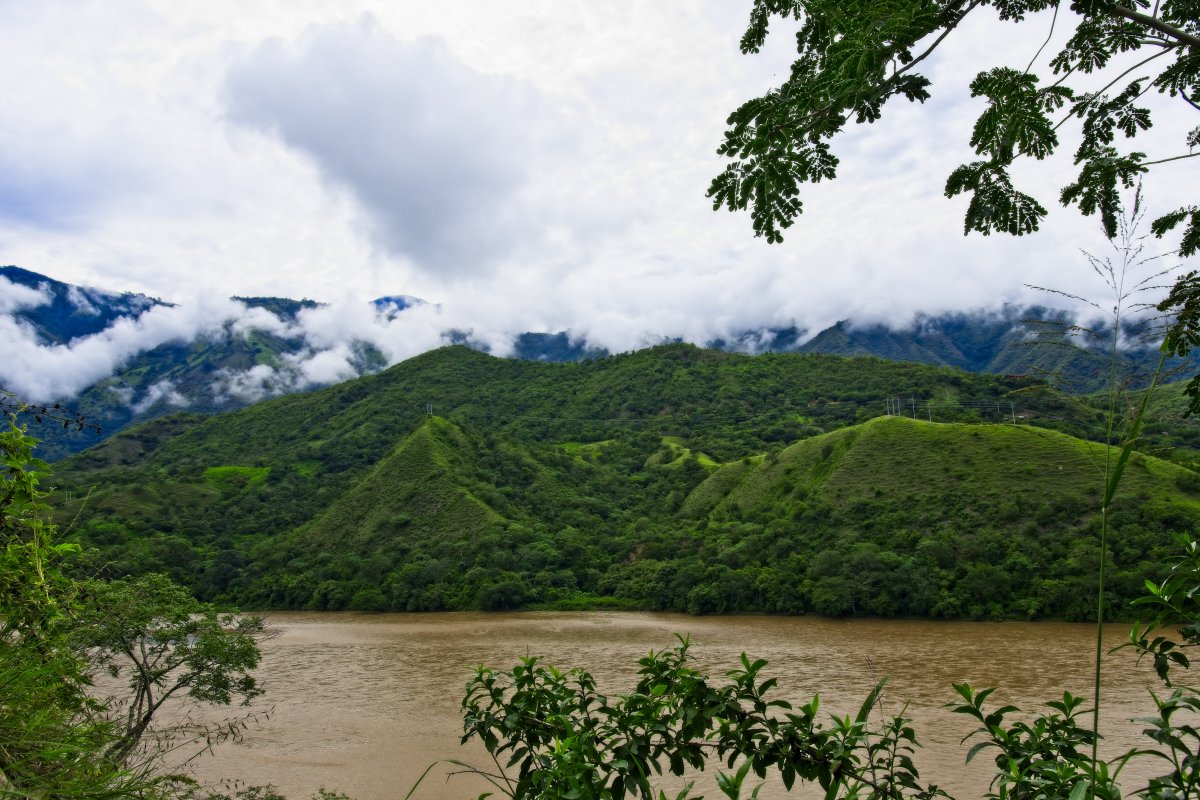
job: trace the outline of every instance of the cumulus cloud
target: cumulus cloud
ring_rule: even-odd
[[[517,193],[535,160],[542,158],[544,108],[535,89],[514,79],[477,72],[458,62],[440,40],[426,37],[405,43],[382,31],[369,16],[354,24],[319,27],[295,46],[275,38],[264,43],[228,72],[226,95],[231,119],[269,133],[311,158],[329,183],[349,190],[362,206],[369,234],[388,251],[439,273],[464,274],[479,270],[512,250],[525,225],[517,219],[527,211],[516,207]]]
[[[63,349],[36,349],[28,331],[10,320],[0,332],[0,378],[48,396],[68,394],[170,336],[241,335],[255,329],[302,342],[290,357],[222,377],[228,397],[254,398],[319,384],[362,367],[357,342],[369,343],[389,364],[443,343],[453,330],[503,356],[521,331],[558,332],[618,353],[674,337],[698,343],[739,337],[747,349],[762,348],[774,329],[795,326],[812,334],[842,319],[907,326],[917,315],[1043,300],[1021,288],[1028,282],[1098,298],[1079,247],[1103,247],[1093,219],[1054,209],[1043,234],[1022,238],[962,236],[962,202],[941,196],[946,174],[972,156],[969,132],[984,100],[968,96],[969,75],[1000,62],[1024,65],[1040,44],[1028,36],[1050,18],[1005,28],[986,16],[972,16],[925,64],[935,95],[927,104],[891,103],[879,124],[855,128],[835,144],[842,164],[838,181],[803,187],[804,214],[777,248],[753,239],[747,214],[714,213],[703,191],[722,165],[713,152],[729,110],[781,81],[795,53],[791,35],[780,25],[762,54],[744,58],[736,46],[746,11],[716,0],[584,5],[538,0],[521,6],[398,1],[375,5],[378,23],[362,17],[363,2],[145,4],[116,0],[103,4],[0,4],[9,43],[0,53],[0,78],[9,124],[0,127],[0,239],[6,258],[65,281],[148,292],[180,303],[178,332],[157,317],[140,329],[114,330]],[[263,310],[199,303],[189,298],[234,295],[312,296],[337,302],[284,321]],[[1188,170],[1165,164],[1147,187],[1157,209],[1192,201]],[[1039,163],[1019,181],[1045,200],[1072,177],[1071,144],[1064,139],[1062,164]],[[437,302],[378,318],[366,299],[401,291]],[[0,284],[0,311],[41,302],[35,295]],[[1188,130],[1155,110],[1155,132]]]

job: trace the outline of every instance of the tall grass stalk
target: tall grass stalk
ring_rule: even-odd
[[[1166,340],[1162,342],[1158,361],[1123,434],[1118,437],[1119,402],[1122,392],[1121,365],[1121,343],[1127,314],[1142,314],[1154,308],[1154,304],[1140,301],[1142,294],[1164,290],[1160,280],[1179,268],[1175,265],[1162,269],[1149,269],[1149,274],[1129,285],[1135,273],[1152,265],[1156,261],[1175,253],[1144,256],[1145,236],[1137,234],[1144,212],[1140,185],[1134,194],[1132,207],[1119,218],[1118,241],[1112,244],[1118,255],[1118,264],[1111,258],[1101,258],[1083,251],[1090,265],[1112,293],[1113,305],[1109,310],[1083,297],[1044,287],[1033,288],[1066,297],[1093,307],[1111,318],[1108,392],[1109,392],[1105,439],[1104,488],[1100,510],[1101,522],[1097,584],[1092,723],[1094,735],[1091,748],[1091,764],[1093,780],[1099,765],[1098,749],[1101,711],[1102,661],[1104,651],[1105,583],[1112,505],[1124,472],[1138,439],[1150,398],[1162,375],[1170,350]],[[1067,328],[1067,334],[1098,337],[1097,332],[1083,326],[1074,325]],[[1159,326],[1149,325],[1146,337],[1164,333]]]
[[[1085,252],[1094,271],[1105,281],[1113,295],[1108,411],[1106,423],[1104,489],[1100,511],[1101,517],[1097,587],[1092,726],[1094,734],[1091,747],[1092,797],[1099,763],[1098,749],[1100,737],[1102,670],[1104,647],[1105,584],[1112,506],[1124,472],[1139,438],[1149,401],[1160,380],[1169,351],[1166,340],[1160,344],[1158,361],[1122,436],[1117,436],[1122,379],[1120,374],[1121,342],[1126,314],[1143,313],[1154,308],[1154,303],[1140,302],[1137,298],[1144,293],[1164,290],[1159,281],[1179,267],[1153,270],[1130,287],[1126,282],[1134,273],[1173,253],[1143,256],[1145,237],[1136,233],[1144,214],[1140,185],[1134,193],[1132,208],[1119,219],[1119,242],[1113,245],[1119,257],[1119,265],[1110,258],[1101,259]],[[1145,336],[1163,333],[1151,325]],[[1114,448],[1118,443],[1120,447],[1114,460]]]

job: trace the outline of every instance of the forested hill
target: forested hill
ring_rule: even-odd
[[[745,356],[674,345],[586,362],[557,364],[502,360],[460,347],[433,351],[373,376],[215,416],[178,415],[139,425],[60,465],[58,476],[77,538],[100,549],[101,561],[115,572],[167,571],[206,598],[258,608],[452,609],[614,605],[710,612],[754,611],[955,616],[1081,616],[1087,613],[1096,553],[1092,533],[1102,447],[1028,423],[1045,420],[1087,434],[1095,427],[1094,409],[1029,381],[874,359],[792,355]],[[1114,550],[1114,604],[1137,590],[1170,548],[1169,531],[1190,528],[1200,517],[1200,478],[1187,468],[1139,455],[1130,470]],[[910,418],[880,415],[899,406]]]

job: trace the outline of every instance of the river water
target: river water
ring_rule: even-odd
[[[274,784],[292,800],[307,799],[321,786],[361,800],[401,800],[429,765],[448,757],[484,766],[487,757],[477,742],[460,747],[462,690],[474,664],[507,669],[525,655],[537,655],[561,668],[584,667],[596,677],[600,691],[617,696],[633,687],[639,657],[674,646],[676,633],[690,637],[697,667],[715,678],[737,667],[740,652],[771,661],[762,676],[779,678],[778,696],[797,702],[820,692],[823,710],[853,715],[878,677],[889,678],[884,711],[895,715],[906,702],[923,747],[916,758],[924,780],[938,783],[959,798],[978,797],[985,790],[994,766],[986,754],[965,766],[962,738],[975,728],[970,719],[943,708],[955,698],[951,683],[1001,687],[992,699],[1030,709],[1067,691],[1090,698],[1095,626],[1057,623],[973,623],[879,620],[836,620],[806,617],[694,617],[666,614],[590,612],[495,614],[463,613],[375,615],[278,613],[267,616],[280,635],[266,642],[260,673],[268,693],[251,708],[270,712],[270,718],[251,725],[240,742],[222,744],[190,764],[197,776],[206,781],[238,778],[248,784]],[[1141,726],[1129,720],[1151,713],[1152,671],[1126,650],[1106,655],[1102,729],[1112,753],[1138,744]],[[489,788],[474,775],[447,775],[459,767],[435,766],[413,796],[414,800],[475,797]],[[696,791],[710,798],[720,797],[710,773],[696,776]],[[1121,643],[1129,628],[1117,624],[1106,629],[1106,648]],[[781,786],[767,786],[763,798],[785,797]],[[794,796],[821,796],[815,791],[795,791]]]

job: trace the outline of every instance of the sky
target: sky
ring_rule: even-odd
[[[223,302],[231,295],[308,297],[334,304],[324,329],[330,341],[372,324],[363,303],[379,295],[413,295],[431,304],[384,335],[393,361],[438,344],[438,330],[467,329],[501,355],[516,332],[565,331],[613,351],[627,351],[673,336],[698,343],[748,330],[794,325],[813,334],[841,319],[906,324],[914,315],[1048,301],[1026,283],[1107,300],[1081,250],[1105,254],[1097,221],[1056,205],[1057,190],[1072,178],[1070,136],[1054,161],[1018,170],[1017,178],[1052,210],[1044,231],[1027,238],[962,235],[963,198],[943,198],[944,179],[956,165],[972,160],[969,129],[984,106],[966,87],[981,68],[1028,63],[1051,28],[1047,15],[1016,25],[998,22],[989,8],[962,26],[927,63],[934,98],[922,106],[894,100],[876,125],[853,127],[833,145],[842,162],[838,180],[804,188],[805,212],[777,246],[754,237],[749,214],[713,210],[704,190],[723,165],[715,153],[728,112],[785,77],[795,49],[785,24],[778,27],[763,53],[746,56],[737,47],[751,3],[744,0],[544,0],[357,3],[344,0],[0,1],[0,28],[8,33],[0,57],[0,261],[88,287],[145,293],[188,307],[201,328],[215,314],[238,315]],[[1190,201],[1198,162],[1184,161],[1155,170],[1145,185],[1152,207],[1164,211]],[[1176,155],[1195,120],[1169,105],[1157,113],[1149,152]]]

